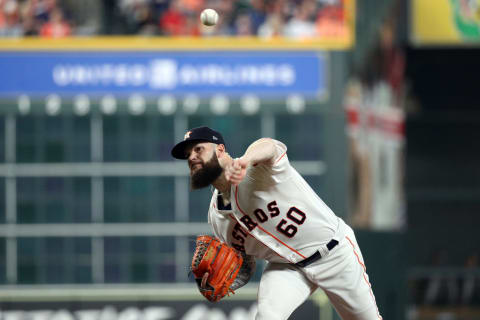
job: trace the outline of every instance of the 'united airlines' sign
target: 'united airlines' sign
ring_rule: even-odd
[[[327,64],[326,56],[311,52],[232,52],[212,53],[190,52],[186,53],[160,52],[60,52],[40,53],[10,52],[0,54],[0,95],[9,96],[21,94],[42,95],[54,93],[67,95],[80,93],[89,94],[103,94],[108,93],[119,94],[140,93],[152,95],[166,93],[181,95],[191,93],[207,96],[213,94],[222,93],[234,96],[247,93],[257,94],[266,97],[278,97],[294,93],[309,96],[321,96],[326,94],[327,88],[326,72]]]

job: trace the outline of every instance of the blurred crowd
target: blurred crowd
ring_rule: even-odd
[[[284,36],[294,38],[303,38],[333,36],[343,36],[348,34],[348,22],[344,10],[349,0],[96,0],[77,1],[71,0],[0,0],[0,37],[42,36],[47,37],[63,37],[73,35],[118,34],[128,34],[178,36],[222,35],[229,36],[254,36],[267,37]],[[214,27],[203,27],[199,20],[200,12],[206,8],[214,8],[219,14],[219,23]]]
[[[175,0],[165,1],[143,0],[122,0],[120,6],[127,17],[135,21],[131,21],[138,33],[156,33],[172,36],[190,35],[196,36],[202,34],[248,36],[257,35],[263,37],[283,36],[292,37],[312,37],[324,35],[327,33],[342,32],[346,29],[344,10],[344,0],[245,0],[241,1],[229,0]],[[211,8],[217,11],[220,17],[218,25],[214,28],[206,28],[201,26],[198,19],[200,12],[205,8]],[[339,27],[336,31],[332,26],[334,23]],[[327,27],[327,22],[331,22]]]
[[[45,37],[64,37],[72,34],[72,27],[64,15],[64,12],[55,0],[0,0],[0,36],[5,37],[16,37],[38,35]]]

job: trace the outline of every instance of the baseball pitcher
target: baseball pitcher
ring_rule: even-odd
[[[290,164],[287,154],[287,148],[282,142],[268,138],[262,138],[252,143],[240,158],[234,159],[227,153],[224,140],[220,133],[207,127],[199,127],[188,130],[184,140],[174,146],[171,153],[174,158],[188,160],[192,190],[210,186],[215,187],[208,212],[208,221],[213,229],[214,237],[202,235],[198,237],[191,268],[200,292],[209,300],[215,302],[247,283],[255,270],[255,259],[266,259],[268,263],[261,277],[258,292],[258,311],[255,320],[266,320],[287,319],[318,287],[323,290],[343,320],[365,320],[382,319],[376,304],[361,252],[352,229],[327,206]]]

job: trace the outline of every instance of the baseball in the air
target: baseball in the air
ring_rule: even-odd
[[[206,9],[202,11],[200,17],[203,24],[207,26],[213,26],[217,24],[219,18],[218,14],[215,10],[211,9]]]

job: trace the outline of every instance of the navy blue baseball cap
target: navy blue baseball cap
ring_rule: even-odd
[[[225,144],[223,137],[220,133],[206,126],[194,128],[188,130],[184,137],[184,140],[180,142],[173,147],[171,151],[171,155],[175,158],[184,160],[188,159],[185,150],[188,145],[193,142],[209,142],[217,144]]]

